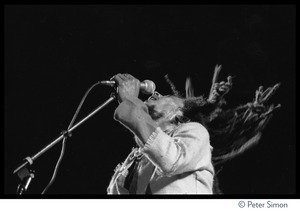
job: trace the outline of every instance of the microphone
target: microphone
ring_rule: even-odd
[[[144,80],[144,81],[140,83],[140,91],[145,94],[149,94],[149,95],[153,94],[156,88],[156,86],[154,82],[149,80]],[[116,86],[116,82],[114,81],[100,81],[101,86],[102,85],[106,85],[109,86],[114,87]]]

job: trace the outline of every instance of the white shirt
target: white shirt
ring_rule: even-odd
[[[209,142],[209,135],[206,129],[199,123],[191,122],[182,124],[173,131],[167,134],[158,127],[152,134],[143,148],[134,148],[122,165],[118,166],[107,190],[109,194],[127,194],[131,193],[138,194],[144,194],[148,193],[153,194],[212,194],[214,170],[211,160],[211,154],[212,148]],[[135,158],[141,158],[134,173],[133,179],[127,188],[124,187],[129,168],[132,167]]]

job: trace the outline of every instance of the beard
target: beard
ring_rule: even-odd
[[[149,106],[148,109],[148,113],[154,121],[156,121],[161,118],[164,117],[164,113],[156,111],[154,108],[154,106]]]

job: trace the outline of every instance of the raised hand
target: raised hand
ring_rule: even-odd
[[[117,85],[118,100],[120,103],[127,99],[133,98],[137,98],[139,94],[140,88],[140,81],[131,75],[126,73],[127,74],[121,74],[119,73],[111,78],[110,80],[112,80],[116,81]]]

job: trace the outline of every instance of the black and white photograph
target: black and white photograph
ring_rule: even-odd
[[[185,198],[213,198],[235,196],[243,198],[261,196],[266,198],[295,197],[296,191],[296,30],[296,5],[258,5],[145,4],[44,4],[5,4],[4,10],[4,198],[21,198],[25,196],[33,198],[124,198],[159,198],[181,196]]]

